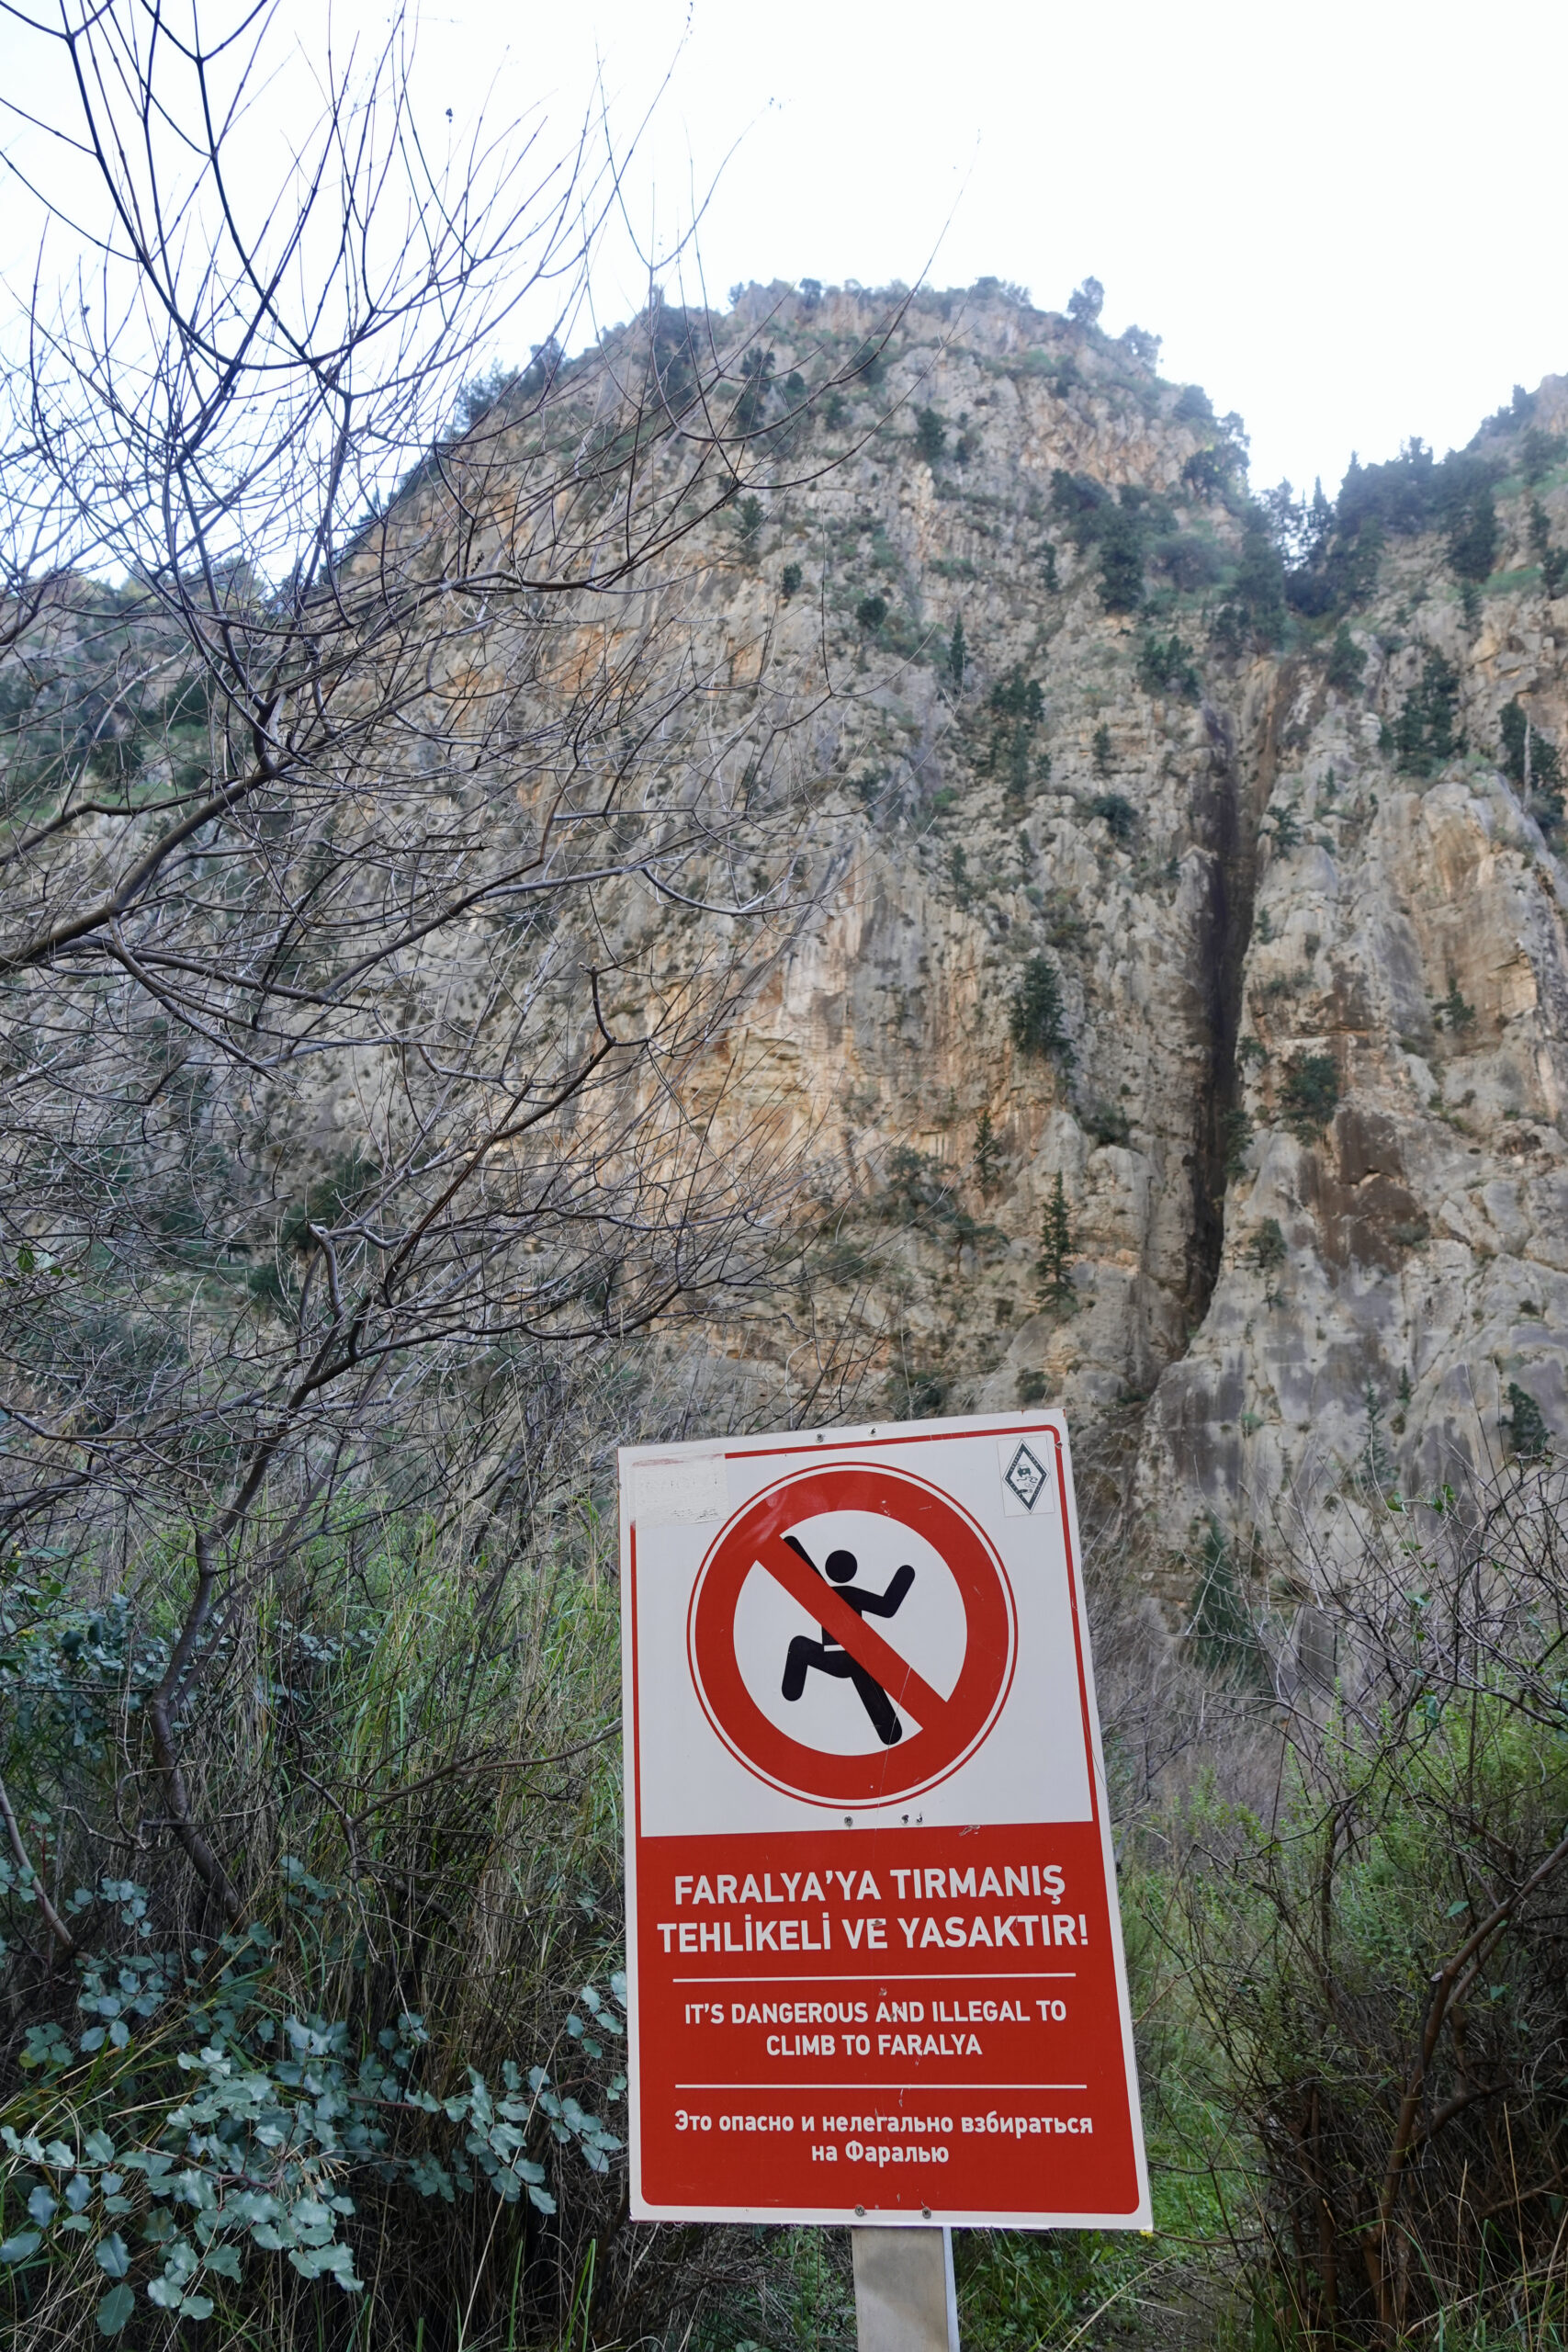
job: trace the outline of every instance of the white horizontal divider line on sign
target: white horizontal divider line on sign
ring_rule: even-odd
[[[770,2089],[792,2095],[807,2091],[817,2094],[852,2090],[888,2090],[886,2082],[780,2083],[775,2079],[763,2082],[677,2082],[674,2086],[677,2090],[749,2090]],[[916,2086],[922,2099],[956,2096],[988,2096],[998,2091],[1083,2091],[1089,2086],[1084,2082],[1005,2082],[971,2086],[942,2084]]]
[[[943,1973],[893,1973],[868,1978],[863,1974],[755,1974],[673,1976],[671,1983],[681,1984],[761,1984],[774,1983],[807,1984],[841,1984],[951,1983],[956,1989],[968,1983],[982,1982],[1069,1981],[1077,1972],[965,1972],[961,1975]]]

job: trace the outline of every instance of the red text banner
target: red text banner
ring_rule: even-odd
[[[638,1965],[641,2050],[640,2119],[645,2177],[659,2179],[663,2201],[713,2208],[733,2193],[739,2145],[767,2144],[758,2203],[787,2209],[829,2205],[897,2213],[1081,2210],[1128,2215],[1138,2206],[1138,2181],[1122,2056],[1113,1953],[1092,1825],[1047,1834],[1013,1828],[902,1831],[886,1838],[809,1835],[652,1841],[641,1853]]]

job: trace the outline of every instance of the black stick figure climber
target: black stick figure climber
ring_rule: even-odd
[[[847,1653],[823,1625],[820,1642],[799,1634],[789,1643],[782,1686],[784,1699],[794,1702],[803,1695],[808,1668],[852,1681],[881,1743],[891,1747],[901,1740],[902,1727],[888,1694],[867,1669]],[[890,1618],[897,1613],[915,1580],[912,1566],[900,1566],[882,1594],[864,1590],[852,1584],[859,1565],[853,1553],[840,1548],[829,1554],[822,1572],[857,1615]],[[785,1536],[784,1540],[815,1571],[815,1565],[795,1536]]]

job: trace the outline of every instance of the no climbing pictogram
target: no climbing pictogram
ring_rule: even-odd
[[[932,1788],[976,1753],[999,1715],[1016,1664],[1016,1621],[1011,1587],[994,1545],[972,1517],[928,1481],[886,1465],[832,1464],[795,1473],[754,1497],[717,1533],[703,1563],[689,1606],[687,1649],[693,1683],[712,1729],[747,1770],[777,1789],[826,1806],[879,1804]]]

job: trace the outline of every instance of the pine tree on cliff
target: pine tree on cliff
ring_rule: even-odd
[[[1037,1267],[1037,1280],[1043,1303],[1059,1312],[1071,1312],[1077,1306],[1077,1295],[1068,1272],[1076,1256],[1062,1174],[1058,1170],[1043,1215],[1041,1256]]]
[[[1010,1010],[1010,1031],[1014,1044],[1024,1053],[1041,1056],[1053,1055],[1068,1065],[1074,1057],[1064,1026],[1064,1011],[1059,977],[1049,959],[1042,954],[1029,958],[1016,989]]]
[[[982,1108],[976,1128],[974,1156],[974,1165],[982,1196],[989,1195],[998,1181],[1000,1150],[988,1108]]]

